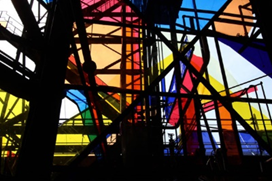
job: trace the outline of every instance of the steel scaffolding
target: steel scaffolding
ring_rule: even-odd
[[[8,10],[0,11],[0,91],[1,173],[3,179],[25,180],[32,179],[61,181],[86,179],[93,180],[143,180],[149,178],[156,178],[163,181],[188,179],[193,180],[233,180],[250,179],[254,180],[271,178],[269,171],[271,167],[270,158],[272,154],[271,141],[272,132],[271,116],[272,96],[270,92],[271,74],[271,40],[269,20],[271,3],[254,0],[210,0],[205,3],[199,0],[55,0],[49,1],[37,0],[10,0],[14,10],[20,19],[10,16]]]

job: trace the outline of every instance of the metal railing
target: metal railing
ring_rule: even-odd
[[[118,3],[118,0],[109,0],[107,1],[96,9],[99,10],[97,11],[104,12],[111,7],[117,3]]]
[[[100,0],[81,0],[81,5],[82,9],[83,9],[94,4],[98,2]]]
[[[0,11],[0,25],[2,26],[12,33],[19,36],[22,34],[23,26],[22,24],[21,24],[13,18],[12,17],[8,15],[7,11]]]

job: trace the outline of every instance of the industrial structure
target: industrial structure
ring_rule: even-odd
[[[272,29],[270,21],[272,2],[260,0],[62,0],[9,0],[19,19],[12,17],[4,7],[0,7],[0,145],[1,154],[0,180],[82,181],[128,181],[154,180],[167,181],[209,181],[272,180],[272,174],[272,91]]]

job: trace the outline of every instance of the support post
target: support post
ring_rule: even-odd
[[[41,72],[39,77],[36,77],[37,85],[34,89],[32,97],[30,99],[30,110],[26,124],[26,128],[23,135],[21,149],[20,147],[17,168],[15,177],[19,180],[32,180],[49,181],[50,179],[54,154],[55,144],[58,128],[59,116],[62,99],[64,96],[64,82],[69,52],[70,36],[72,29],[72,20],[70,14],[70,3],[65,0],[59,0],[48,14],[48,18],[47,27],[44,40],[45,47],[44,51],[40,54],[42,61],[39,69]]]

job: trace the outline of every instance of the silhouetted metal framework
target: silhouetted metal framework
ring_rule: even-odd
[[[91,180],[108,180],[157,178],[161,180],[187,179],[196,180],[213,180],[224,179],[228,180],[271,178],[270,167],[272,126],[270,113],[272,102],[268,87],[271,75],[271,39],[269,21],[271,3],[254,0],[247,1],[243,4],[237,0],[210,1],[211,7],[197,0],[55,0],[50,1],[34,0],[11,0],[22,24],[18,23],[4,11],[0,11],[0,41],[9,42],[17,51],[12,55],[0,49],[0,99],[1,173],[2,177],[21,180],[31,179],[60,181],[65,180],[79,180],[87,178]],[[224,51],[237,55],[250,66],[249,71],[260,71],[262,74],[243,82],[236,80],[235,72],[240,60],[234,61]],[[33,70],[27,65],[30,60],[35,65]],[[249,75],[245,67],[239,67],[245,75]],[[64,118],[61,110],[67,110]]]

